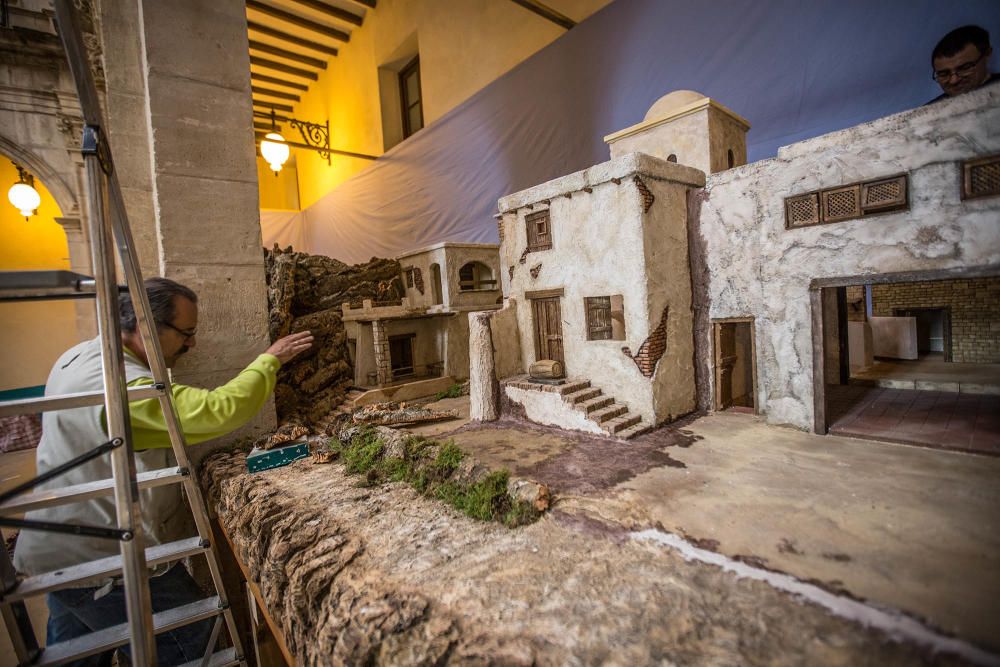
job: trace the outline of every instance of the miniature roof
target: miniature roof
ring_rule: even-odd
[[[604,137],[604,141],[609,144],[624,138],[656,126],[711,107],[725,114],[738,123],[749,129],[751,124],[745,119],[714,100],[697,92],[688,90],[681,90],[672,92],[658,99],[649,109],[642,122],[611,134]]]
[[[396,261],[433,250],[445,248],[485,249],[499,250],[499,244],[473,243],[469,243],[445,241],[415,249],[409,250],[394,257]]]

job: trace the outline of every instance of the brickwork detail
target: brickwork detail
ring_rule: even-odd
[[[542,268],[542,264],[540,263],[530,268],[530,274],[533,279],[537,278]]]
[[[499,241],[502,244],[504,241],[504,222],[502,217],[497,217],[497,225]]]
[[[508,270],[509,280],[512,280],[514,275],[515,267],[514,265],[509,265]]]
[[[1000,277],[943,281],[903,283],[884,285],[872,285],[873,316],[893,316],[897,308],[929,308],[950,307],[952,361],[970,363],[1000,363]]]
[[[525,248],[520,257],[519,262],[521,264],[525,264],[526,262],[526,258],[529,253],[529,252],[528,248]]]
[[[653,193],[648,188],[639,176],[635,174],[633,181],[637,187],[643,200],[643,208],[644,212],[648,212],[655,200]]]
[[[669,306],[665,306],[659,324],[641,345],[637,353],[633,355],[628,345],[621,348],[623,353],[635,362],[643,376],[649,378],[654,374],[657,363],[666,351],[667,347],[667,329]]]
[[[423,278],[422,277],[422,270],[418,267],[414,267],[412,271],[413,271],[413,279],[415,287],[422,296],[425,291]]]
[[[376,320],[372,322],[372,329],[374,344],[374,352],[377,380],[378,385],[385,385],[392,381],[392,376],[390,352],[388,337],[385,330],[385,326],[382,321]]]

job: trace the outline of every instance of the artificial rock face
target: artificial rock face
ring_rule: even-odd
[[[295,421],[311,425],[320,421],[341,402],[354,378],[341,318],[343,304],[369,299],[378,300],[400,298],[403,293],[399,264],[392,260],[375,258],[364,264],[352,266],[328,257],[295,252],[290,248],[282,249],[265,250],[267,274],[270,337],[272,341],[291,333],[308,330],[314,334],[315,342],[311,350],[281,368],[275,393],[275,399],[279,422]]]

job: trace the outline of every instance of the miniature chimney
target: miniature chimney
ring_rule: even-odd
[[[642,122],[605,137],[604,141],[609,145],[612,159],[628,153],[639,152],[699,169],[709,174],[747,163],[746,134],[750,127],[747,121],[719,103],[695,91],[682,90],[670,93],[657,100],[649,110]]]

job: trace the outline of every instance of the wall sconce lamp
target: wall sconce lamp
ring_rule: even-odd
[[[254,110],[253,116],[270,119],[272,128],[260,141],[260,152],[276,175],[289,157],[291,147],[308,149],[316,151],[330,164],[332,154],[336,154],[365,159],[377,159],[377,156],[331,149],[329,143],[329,121],[322,124],[308,122],[289,117],[275,115],[273,108],[270,113]],[[299,131],[304,143],[285,140],[277,130],[277,122],[287,123]]]
[[[40,195],[34,187],[34,177],[19,165],[13,162],[18,171],[19,179],[8,191],[8,199],[13,206],[19,210],[26,220],[32,215],[36,213],[41,201]]]

